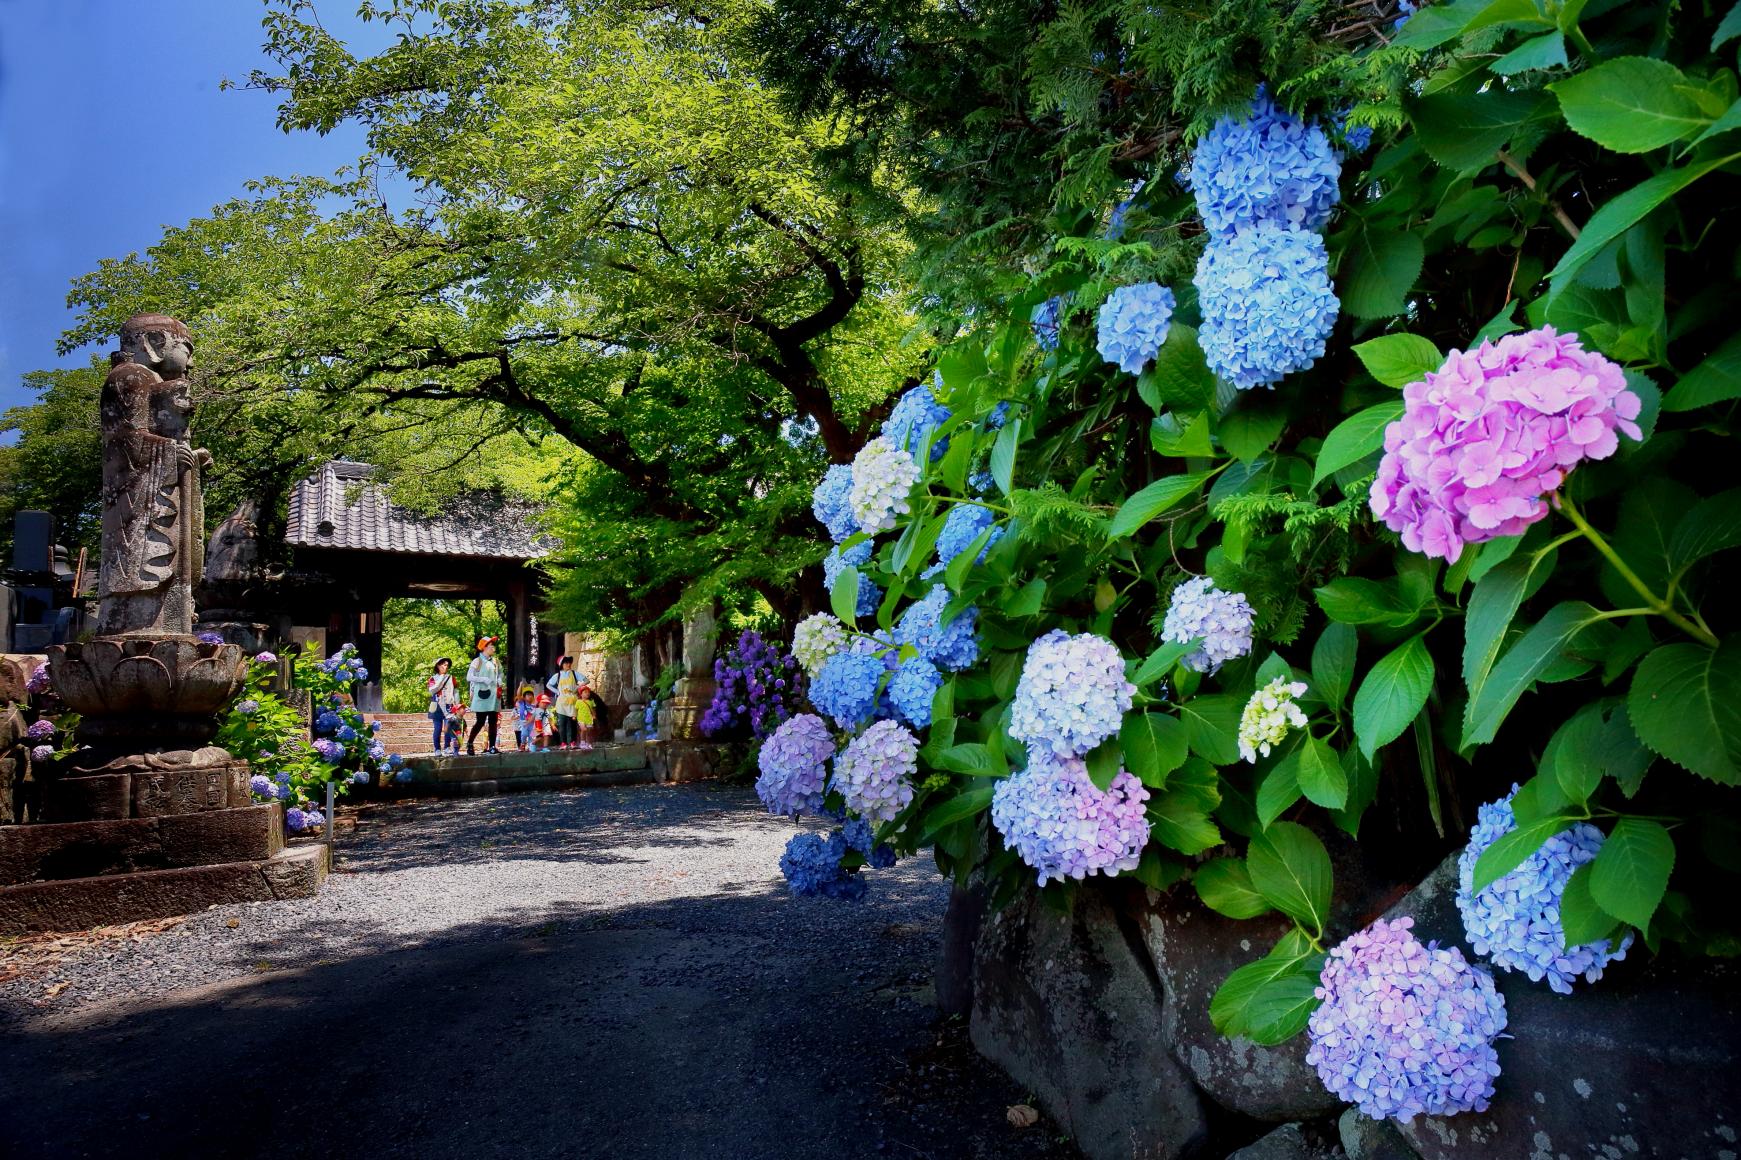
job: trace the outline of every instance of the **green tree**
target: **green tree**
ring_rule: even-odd
[[[16,433],[16,441],[0,447],[0,534],[10,541],[13,517],[19,510],[44,510],[54,515],[58,540],[75,550],[81,546],[94,550],[100,539],[102,454],[100,434],[96,421],[99,397],[106,369],[94,361],[90,366],[26,373],[23,386],[38,393],[37,403],[9,408],[0,419],[0,435]]]

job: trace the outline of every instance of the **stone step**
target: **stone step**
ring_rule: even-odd
[[[283,849],[270,858],[173,869],[147,870],[83,878],[0,886],[0,934],[81,930],[124,922],[189,914],[217,905],[314,897],[330,870],[330,853],[324,842]]]
[[[500,779],[478,779],[459,781],[427,781],[395,786],[393,796],[403,796],[407,791],[416,796],[467,797],[488,796],[503,793],[615,787],[637,785],[650,785],[662,780],[651,767],[637,769],[575,773],[558,773]]]
[[[414,770],[415,780],[454,782],[481,780],[503,781],[563,774],[578,774],[641,769],[648,765],[645,743],[637,741],[599,745],[591,750],[574,750],[533,753],[504,752],[493,755],[446,757],[423,756],[410,759],[407,763]]]
[[[284,848],[282,807],[274,803],[192,813],[140,818],[0,826],[0,887],[45,880],[62,880],[222,863],[266,860]]]

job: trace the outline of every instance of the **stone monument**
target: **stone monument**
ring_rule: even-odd
[[[47,658],[55,692],[81,719],[76,734],[81,747],[42,787],[42,823],[0,828],[0,930],[65,929],[187,912],[210,904],[312,895],[327,871],[325,846],[285,849],[280,806],[252,804],[247,763],[211,744],[223,706],[241,687],[247,660],[242,647],[195,637],[193,593],[206,551],[200,471],[212,458],[189,439],[193,405],[187,377],[193,349],[186,327],[166,315],[144,314],[127,319],[102,392],[100,413],[104,444],[100,597],[95,639],[50,647]]]

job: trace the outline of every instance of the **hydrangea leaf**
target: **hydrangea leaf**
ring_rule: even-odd
[[[1664,60],[1635,56],[1612,59],[1547,86],[1557,97],[1568,125],[1576,132],[1617,153],[1643,153],[1680,140],[1702,130],[1712,120],[1686,90],[1693,84],[1680,69]]]
[[[1490,66],[1492,72],[1500,76],[1510,76],[1539,69],[1567,66],[1568,60],[1564,37],[1560,32],[1554,31],[1528,40],[1504,55]]]
[[[1255,889],[1276,908],[1314,932],[1321,933],[1327,920],[1332,890],[1332,872],[1328,853],[1316,835],[1297,823],[1278,821],[1251,839],[1247,854],[1247,864]]]
[[[1557,560],[1557,553],[1551,553],[1509,559],[1476,577],[1465,616],[1465,645],[1463,655],[1462,674],[1472,697],[1479,693],[1502,649],[1508,627],[1526,595],[1551,573]]]
[[[1343,309],[1358,319],[1388,318],[1403,313],[1407,307],[1406,296],[1420,275],[1425,258],[1425,244],[1417,233],[1375,228],[1363,224],[1354,233],[1344,254],[1338,291]]]
[[[1264,776],[1258,787],[1255,799],[1255,809],[1261,827],[1267,828],[1300,799],[1302,792],[1299,782],[1299,750],[1297,746],[1276,762]]]
[[[1242,699],[1225,694],[1194,697],[1179,704],[1179,712],[1190,750],[1214,765],[1228,765],[1240,760],[1237,739],[1238,727],[1244,704]]]
[[[1145,849],[1137,868],[1129,873],[1132,877],[1155,891],[1163,891],[1184,878],[1190,869],[1188,865],[1176,859],[1163,856],[1158,849],[1151,845]]]
[[[1304,935],[1293,929],[1262,959],[1234,970],[1217,990],[1210,1003],[1210,1019],[1218,1031],[1229,1037],[1242,1037],[1273,1046],[1303,1029],[1316,1003],[1315,999],[1291,1020],[1286,1014],[1300,1006],[1299,982],[1315,987],[1323,956],[1314,953]]]
[[[1434,663],[1425,645],[1424,634],[1416,634],[1378,661],[1362,682],[1353,702],[1353,726],[1362,754],[1370,761],[1379,748],[1400,736],[1420,712],[1431,690],[1434,676]]]
[[[1017,591],[1004,607],[1003,611],[1008,617],[1021,618],[1037,615],[1043,609],[1047,585],[1046,579],[1039,577],[1035,577]]]
[[[1150,444],[1158,454],[1175,458],[1208,457],[1214,454],[1210,423],[1206,412],[1193,413],[1182,425],[1175,412],[1168,411],[1158,416],[1150,423]]]
[[[1372,763],[1363,758],[1356,747],[1349,747],[1341,753],[1341,762],[1345,781],[1348,787],[1348,800],[1343,809],[1332,812],[1332,820],[1338,828],[1352,837],[1358,837],[1359,825],[1365,811],[1377,797],[1377,773]]]
[[[1207,812],[1199,806],[1191,793],[1169,790],[1157,795],[1149,801],[1147,810],[1153,837],[1163,845],[1186,855],[1196,855],[1221,844],[1223,840],[1219,829]]]
[[[1741,35],[1741,0],[1740,0],[1727,12],[1712,35],[1711,50],[1715,51],[1729,40]]]
[[[1215,380],[1207,365],[1195,328],[1175,322],[1170,328],[1168,336],[1150,367],[1139,376],[1137,384],[1139,395],[1157,413],[1169,409],[1191,412],[1202,411],[1213,403],[1215,395]]]
[[[1675,860],[1675,848],[1672,836],[1660,823],[1646,818],[1622,817],[1616,824],[1591,866],[1590,887],[1593,901],[1605,911],[1643,931],[1648,931],[1651,917],[1662,900]]]
[[[1358,632],[1348,624],[1332,621],[1327,625],[1314,646],[1311,659],[1312,687],[1331,709],[1339,711],[1351,687],[1357,652]]]
[[[1725,785],[1741,784],[1741,641],[1730,639],[1714,650],[1690,643],[1661,646],[1644,658],[1635,672],[1627,698],[1628,713],[1639,738],[1656,753],[1697,774]]]
[[[1580,633],[1594,625],[1604,623],[1598,611],[1583,601],[1566,601],[1554,607],[1522,636],[1493,668],[1487,680],[1471,692],[1461,744],[1466,747],[1491,741],[1521,695],[1548,670]]]
[[[1229,454],[1242,461],[1254,460],[1268,450],[1285,426],[1287,416],[1281,410],[1263,405],[1263,400],[1248,394],[1233,412],[1222,417],[1219,426],[1219,433],[1223,446]]]
[[[1370,374],[1383,385],[1399,388],[1423,379],[1426,373],[1438,370],[1444,363],[1444,357],[1430,340],[1416,334],[1398,333],[1383,336],[1355,345],[1352,349]]]
[[[1542,768],[1544,773],[1551,773],[1568,801],[1581,804],[1592,796],[1603,779],[1611,776],[1621,785],[1635,784],[1653,760],[1653,755],[1638,739],[1624,711],[1614,701],[1588,704],[1556,732],[1544,754]]]
[[[1185,643],[1167,642],[1153,651],[1138,668],[1132,678],[1132,682],[1139,687],[1145,686],[1166,675],[1183,656],[1194,651],[1201,646],[1203,640],[1199,638]]]
[[[1472,891],[1478,893],[1516,868],[1537,851],[1547,840],[1566,828],[1570,823],[1566,816],[1554,815],[1523,824],[1494,841],[1480,856],[1474,867]]]
[[[936,755],[935,764],[940,768],[953,772],[976,776],[997,776],[999,772],[990,753],[984,744],[964,743],[951,746]]]
[[[1675,527],[1668,548],[1668,563],[1671,574],[1678,579],[1695,562],[1719,551],[1741,546],[1741,487],[1704,499],[1687,511]]]
[[[1341,810],[1347,803],[1349,789],[1347,779],[1337,754],[1325,740],[1308,735],[1295,751],[1298,783],[1305,796],[1315,804],[1329,810]]]
[[[1578,947],[1606,938],[1612,939],[1622,924],[1619,920],[1602,909],[1595,901],[1590,884],[1594,861],[1577,866],[1568,880],[1560,898],[1560,917],[1563,934],[1562,949]]]
[[[1198,868],[1191,879],[1201,901],[1212,910],[1231,918],[1245,920],[1270,912],[1271,906],[1254,888],[1244,860],[1236,857],[1225,857],[1209,861]]]
[[[968,789],[928,808],[925,812],[924,830],[919,840],[921,844],[928,840],[945,827],[961,820],[972,817],[990,808],[996,787],[987,785]]]
[[[989,466],[993,478],[1002,493],[1007,495],[1011,492],[1017,448],[1020,442],[1023,423],[1022,418],[1011,418],[999,432],[989,458]]]
[[[1423,606],[1420,602],[1406,599],[1397,584],[1354,577],[1340,577],[1314,590],[1314,595],[1320,607],[1332,621],[1348,625],[1381,625],[1394,628],[1406,627],[1418,620]]]
[[[1433,4],[1419,8],[1402,27],[1394,43],[1423,52],[1449,42],[1461,35],[1465,25],[1487,7],[1488,0],[1457,0],[1449,4]]]
[[[1086,755],[1086,764],[1089,777],[1095,788],[1104,792],[1109,788],[1121,769],[1123,761],[1123,752],[1118,737],[1114,736],[1099,744]]]
[[[1128,536],[1159,515],[1200,490],[1207,477],[1207,472],[1164,477],[1150,484],[1128,498],[1116,513],[1108,530],[1108,537],[1115,540]]]
[[[1404,404],[1400,399],[1378,404],[1360,411],[1341,422],[1326,437],[1319,453],[1311,484],[1313,488],[1339,470],[1381,450],[1386,427],[1402,416]]]
[[[1556,117],[1555,101],[1546,93],[1538,91],[1514,91],[1495,88],[1478,93],[1446,92],[1423,97],[1408,104],[1407,111],[1423,147],[1440,165],[1455,171],[1471,171],[1496,163],[1496,152],[1538,122],[1548,122]]]
[[[1126,716],[1119,735],[1124,755],[1125,767],[1145,785],[1154,788],[1166,788],[1168,775],[1183,764],[1188,754],[1188,745],[1183,725],[1174,717],[1159,713],[1134,713]]]
[[[856,567],[848,566],[841,571],[831,594],[831,607],[837,617],[849,626],[856,624],[857,609],[860,575]]]

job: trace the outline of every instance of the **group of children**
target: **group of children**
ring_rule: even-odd
[[[574,671],[573,658],[564,656],[541,692],[529,684],[522,686],[511,710],[511,723],[519,752],[547,752],[554,749],[591,750],[600,702],[587,677]],[[485,637],[478,642],[478,654],[465,675],[471,694],[469,704],[461,698],[448,657],[438,660],[428,681],[428,714],[432,723],[432,739],[437,755],[458,755],[467,711],[477,714],[465,750],[472,754],[479,731],[487,727],[487,754],[496,754],[497,707],[500,703],[500,667],[495,658],[495,637]]]

